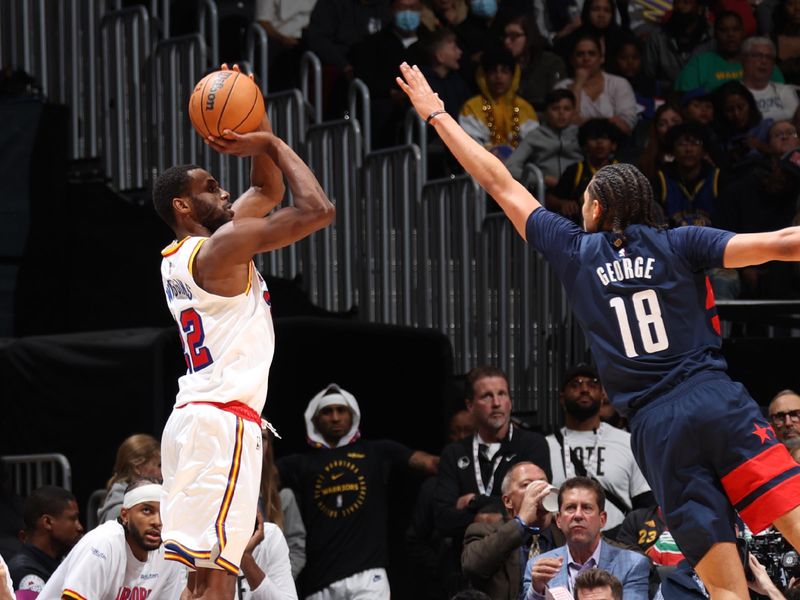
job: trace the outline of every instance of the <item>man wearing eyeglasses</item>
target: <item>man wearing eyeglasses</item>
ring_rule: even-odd
[[[743,71],[742,82],[753,95],[763,118],[777,120],[792,119],[800,103],[796,92],[791,86],[770,80],[775,65],[776,51],[775,44],[767,37],[751,37],[744,41],[742,48],[742,59]]]
[[[607,518],[603,528],[607,535],[613,536],[624,519],[626,513],[635,508],[643,508],[656,504],[652,493],[633,456],[630,444],[630,434],[600,421],[600,409],[603,390],[594,367],[587,364],[579,364],[569,369],[564,377],[559,399],[564,412],[564,426],[547,437],[554,485],[558,486],[571,477],[587,476],[598,481],[605,490]]]
[[[796,458],[796,452],[800,451],[800,395],[789,388],[778,393],[770,402],[768,410],[769,418],[778,440],[782,442]]]

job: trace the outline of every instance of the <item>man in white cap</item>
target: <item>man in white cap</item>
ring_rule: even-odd
[[[186,585],[186,571],[179,563],[165,561],[161,537],[161,520],[159,512],[162,493],[162,486],[151,479],[139,479],[127,487],[123,500],[123,507],[117,520],[104,523],[86,534],[67,556],[48,581],[38,598],[42,600],[117,600],[144,600],[149,597],[161,600],[177,600]]]
[[[300,583],[306,597],[315,600],[335,600],[356,597],[363,599],[388,599],[390,594],[385,568],[388,561],[387,532],[387,470],[410,467],[435,474],[439,458],[421,451],[414,451],[396,442],[388,440],[367,441],[360,438],[359,426],[361,415],[359,406],[353,395],[335,384],[330,384],[312,399],[305,412],[308,443],[315,449],[310,453],[285,457],[277,462],[282,483],[293,489],[300,505],[307,531],[306,548],[307,563],[301,575]]]

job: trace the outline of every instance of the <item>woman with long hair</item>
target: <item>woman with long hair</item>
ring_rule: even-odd
[[[544,109],[544,98],[558,81],[568,76],[565,62],[557,54],[545,50],[545,40],[540,33],[533,18],[527,15],[521,15],[511,19],[506,23],[503,33],[503,45],[512,55],[521,71],[520,83],[517,93],[531,104],[538,110]]]
[[[570,34],[557,40],[554,45],[554,51],[567,61],[570,57],[575,45],[582,36],[589,34],[598,38],[604,55],[610,57],[615,55],[617,46],[624,30],[617,22],[618,9],[616,0],[585,0],[581,12],[581,26]]]
[[[625,134],[629,135],[637,121],[637,109],[633,89],[626,79],[603,71],[604,57],[601,44],[597,37],[590,34],[585,34],[579,37],[573,51],[571,63],[574,73],[573,78],[562,80],[554,87],[570,89],[576,97],[576,124],[581,124],[592,118],[607,118]]]
[[[112,475],[106,485],[107,493],[103,503],[98,510],[98,524],[110,520],[115,519],[119,516],[125,489],[133,480],[144,477],[161,480],[161,461],[160,442],[152,436],[147,434],[134,434],[124,440],[119,447],[117,452]]]
[[[730,167],[741,166],[767,153],[768,132],[772,123],[772,119],[763,119],[760,111],[751,92],[739,81],[731,81],[719,87],[714,93],[715,129],[721,142],[726,166]]]
[[[260,491],[260,507],[264,521],[276,524],[282,531],[288,545],[292,576],[296,579],[306,562],[305,548],[306,532],[294,494],[290,488],[281,488],[279,474],[274,463],[273,450],[274,437],[270,431],[262,431],[263,458]]]
[[[638,166],[648,179],[652,181],[658,171],[667,163],[672,161],[672,156],[668,154],[665,147],[666,135],[671,128],[683,122],[683,118],[679,109],[676,105],[669,103],[664,103],[656,110],[654,119],[651,123],[649,136]]]

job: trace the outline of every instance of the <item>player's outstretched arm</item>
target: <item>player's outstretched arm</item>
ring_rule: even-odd
[[[525,239],[525,225],[530,214],[542,205],[522,185],[513,178],[503,163],[470,137],[453,118],[444,111],[427,121],[436,128],[437,133],[466,171],[496,200],[521,236]],[[433,91],[424,76],[416,65],[412,67],[405,63],[400,66],[402,76],[396,79],[399,86],[408,96],[421,118],[427,120],[432,113],[443,110],[443,103]]]
[[[198,257],[214,255],[213,262],[220,265],[246,263],[256,254],[287,246],[330,224],[335,216],[335,209],[309,168],[287,144],[273,134],[265,132],[255,132],[236,136],[232,141],[219,139],[209,144],[221,152],[241,156],[265,154],[271,159],[286,179],[293,196],[294,204],[280,209],[266,218],[237,218],[217,230],[205,245]]]
[[[800,227],[790,227],[778,231],[770,232],[746,234],[737,234],[730,239],[725,249],[723,262],[725,268],[738,268],[761,264],[774,260],[781,261],[800,261]]]

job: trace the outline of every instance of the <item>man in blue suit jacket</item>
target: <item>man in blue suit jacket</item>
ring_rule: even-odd
[[[601,539],[600,532],[606,521],[604,490],[596,481],[585,477],[574,477],[564,482],[559,491],[559,511],[556,518],[557,524],[566,537],[567,545],[529,559],[524,573],[522,597],[526,600],[540,600],[544,598],[546,587],[566,587],[572,592],[575,578],[579,573],[593,567],[608,571],[621,581],[625,600],[647,600],[650,560],[642,554],[616,547]]]

